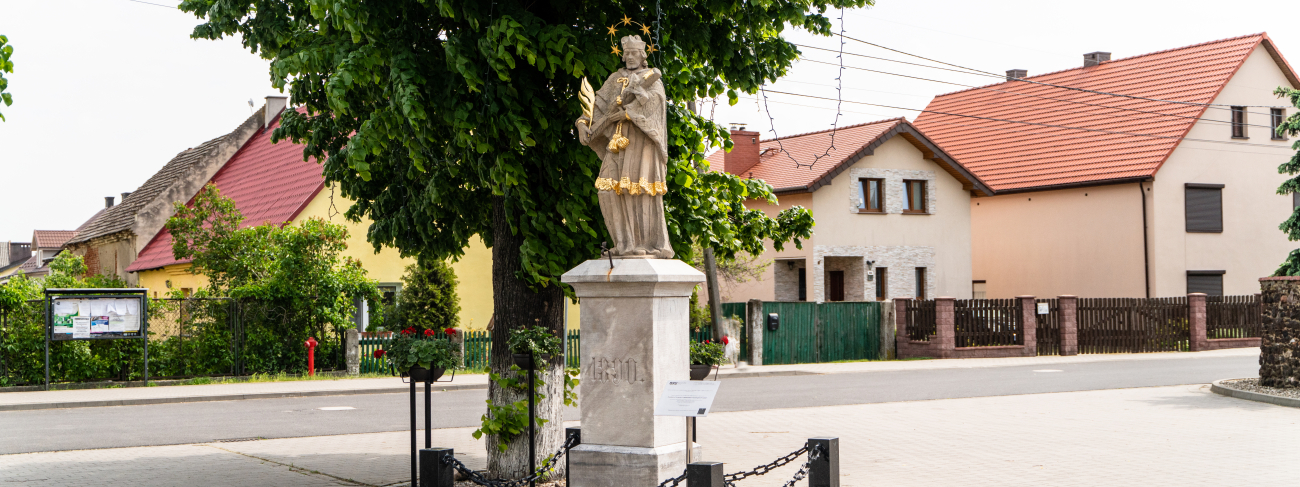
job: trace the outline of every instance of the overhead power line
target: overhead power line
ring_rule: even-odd
[[[1262,108],[1286,108],[1281,106],[1271,105],[1231,105],[1208,103],[1201,103],[1151,98],[1101,91],[1043,82],[1022,78],[1009,78],[1011,80],[1040,85],[1096,94],[1142,100],[1167,103],[1211,107],[1222,109],[1229,109],[1233,107]],[[850,40],[904,55],[948,66],[954,67],[983,74],[987,76],[1006,78],[1005,76],[985,71],[936,60],[848,36],[842,36]]]
[[[941,115],[1027,125],[1119,135],[1123,135],[1173,140],[1186,140],[1231,145],[1273,148],[1277,146],[1240,142],[1220,141],[1216,140],[1169,136],[1088,128],[1005,119],[953,113],[924,109],[920,109],[846,100],[842,103],[848,103],[926,113],[933,113]],[[833,99],[819,96],[768,90],[772,93],[824,100],[835,100]]]
[[[875,70],[853,66],[844,66],[847,68],[888,75],[964,87],[979,90],[1054,101],[1118,110],[1177,118],[1205,121],[1224,124],[1234,124],[1230,121],[1144,110],[1064,99],[977,86],[907,75],[885,71]],[[804,58],[803,61],[821,64],[832,64],[827,62]],[[1245,124],[1243,125],[1265,128],[1272,130],[1273,126],[1254,124]],[[1033,108],[1020,105],[996,105],[1003,106],[1025,108]],[[1082,114],[1082,112],[1064,111],[1067,113]]]
[[[149,2],[144,1],[140,0],[127,0],[127,1],[149,5],[162,7],[171,9],[175,10],[179,7],[176,5],[167,5]]]

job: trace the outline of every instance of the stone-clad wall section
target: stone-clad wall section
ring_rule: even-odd
[[[904,180],[926,180],[927,192],[927,213],[934,214],[939,210],[935,187],[936,176],[933,171],[870,168],[855,168],[850,171],[850,180],[855,186],[852,192],[853,196],[850,200],[850,213],[856,213],[863,205],[862,185],[857,182],[862,178],[883,179],[885,183],[885,213],[902,214],[904,205]]]
[[[1262,289],[1263,315],[1259,377],[1261,385],[1271,387],[1300,387],[1300,277],[1271,277],[1260,279]]]
[[[925,246],[814,246],[815,271],[811,273],[814,280],[812,292],[808,301],[825,301],[827,294],[826,269],[825,257],[860,257],[863,279],[850,283],[850,273],[846,271],[846,300],[850,296],[863,296],[863,300],[875,300],[877,282],[865,280],[866,275],[874,275],[874,267],[887,267],[888,282],[886,283],[887,299],[915,297],[915,267],[927,267],[926,296],[935,296],[937,292],[937,283],[940,270],[935,268],[935,247]],[[864,261],[874,261],[874,265],[868,268]],[[860,286],[855,289],[851,285]]]

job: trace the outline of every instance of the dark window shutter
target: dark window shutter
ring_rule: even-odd
[[[1222,223],[1222,213],[1221,188],[1192,187],[1188,186],[1185,191],[1186,232],[1219,233],[1223,232]]]
[[[1189,272],[1187,276],[1187,293],[1202,293],[1213,296],[1223,296],[1223,273],[1203,273]]]

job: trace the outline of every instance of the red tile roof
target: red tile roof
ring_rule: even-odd
[[[1255,34],[1105,62],[1097,66],[1077,68],[1025,78],[1032,81],[1144,98],[1188,102],[1183,104],[1111,96],[1014,81],[937,96],[914,123],[996,192],[1151,178],[1202,114],[1253,50],[1262,44],[1292,82],[1300,87],[1300,81],[1265,34]],[[1216,110],[1207,118],[1228,120],[1227,111]]]
[[[303,146],[286,140],[274,145],[269,138],[279,122],[278,118],[271,126],[255,135],[211,178],[210,182],[218,187],[222,195],[233,200],[244,217],[243,227],[257,226],[265,223],[282,224],[291,221],[324,186],[322,166],[313,159],[303,162]],[[168,230],[162,229],[126,270],[132,272],[161,268],[168,265],[189,262],[174,260],[172,250],[172,237]]]
[[[34,248],[49,249],[53,249],[60,248],[75,234],[75,230],[34,230],[32,244]]]
[[[831,179],[863,157],[871,154],[875,148],[896,135],[901,135],[924,153],[926,157],[934,159],[945,170],[959,179],[970,189],[977,189],[992,194],[981,182],[929,140],[927,136],[903,118],[897,118],[834,129],[834,144],[836,149],[819,159],[830,146],[832,130],[828,130],[759,141],[759,162],[739,176],[763,180],[774,187],[778,193],[809,192],[829,183]],[[723,170],[724,151],[718,150],[706,157],[713,170]]]

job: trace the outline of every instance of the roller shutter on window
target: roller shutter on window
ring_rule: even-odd
[[[1219,233],[1223,232],[1222,217],[1222,191],[1223,185],[1199,184],[1188,183],[1185,188],[1185,205],[1186,231],[1198,233]]]
[[[1187,293],[1202,293],[1214,296],[1223,296],[1223,277],[1224,271],[1187,271]]]

